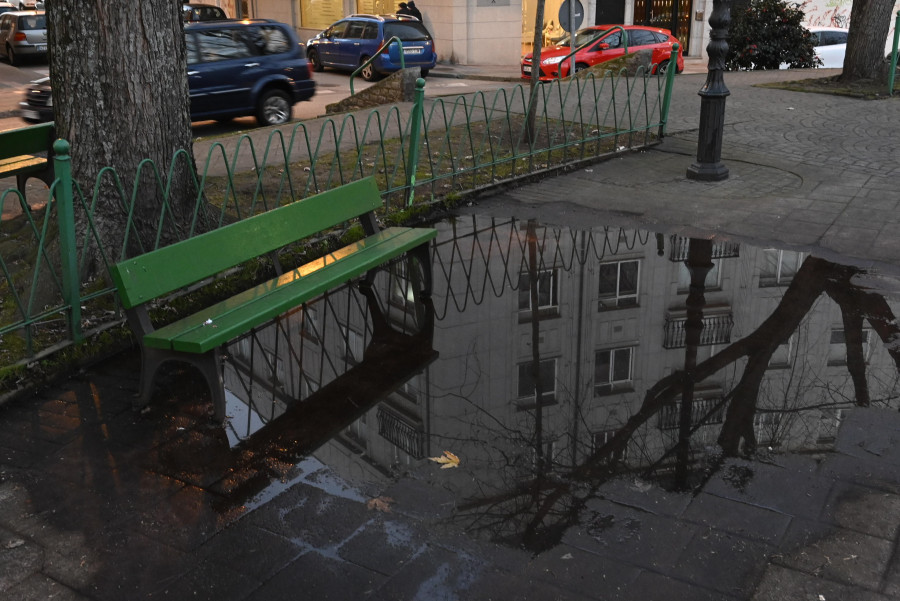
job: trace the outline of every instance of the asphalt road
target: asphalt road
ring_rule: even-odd
[[[0,62],[0,131],[22,127],[28,125],[17,116],[17,109],[25,86],[31,81],[48,75],[49,68],[46,63],[35,62],[18,67],[14,67],[5,62]],[[314,74],[314,78],[317,83],[316,95],[309,101],[299,103],[294,106],[294,120],[304,120],[326,115],[326,105],[337,102],[349,96],[349,74],[329,71]],[[479,91],[489,91],[507,85],[501,82],[472,79],[456,79],[432,77],[427,80],[426,97],[464,94]],[[195,123],[194,128],[197,135],[207,136],[233,132],[256,127],[256,121],[251,117],[245,117],[224,125],[212,121]],[[359,78],[354,78],[354,88],[358,91],[373,85]]]

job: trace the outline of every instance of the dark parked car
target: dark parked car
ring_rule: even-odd
[[[435,66],[437,58],[434,41],[424,24],[413,17],[402,15],[377,15],[356,14],[339,21],[307,42],[309,60],[317,72],[327,67],[353,71],[374,55],[384,42],[393,37],[401,39],[405,67],[419,66],[423,77]],[[360,73],[365,80],[372,81],[384,74],[396,71],[401,68],[399,53],[383,52]]]
[[[187,3],[183,5],[183,17],[185,22],[220,20],[226,20],[229,18],[222,8],[214,5],[191,3]]]
[[[261,125],[277,125],[290,120],[294,103],[312,98],[316,88],[303,47],[298,41],[292,28],[285,24],[268,20],[241,21],[198,22],[185,24],[191,115],[193,121],[213,119],[225,121],[235,117],[253,115]],[[20,116],[29,123],[53,120],[52,101],[49,78],[35,81],[26,91],[26,98],[20,105]]]
[[[7,59],[11,65],[19,65],[24,57],[47,58],[47,41],[46,18],[43,11],[12,11],[0,14],[0,55]]]

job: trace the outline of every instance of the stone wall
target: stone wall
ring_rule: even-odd
[[[339,102],[327,105],[326,114],[340,113],[400,102],[410,102],[414,101],[415,82],[421,75],[419,66],[398,71],[369,87]]]

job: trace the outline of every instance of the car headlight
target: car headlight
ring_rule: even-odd
[[[545,59],[544,58],[541,62],[542,65],[551,65],[560,63],[562,61],[564,57],[560,56],[556,56],[558,57],[552,57]]]

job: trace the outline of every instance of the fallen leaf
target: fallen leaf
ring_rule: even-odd
[[[380,512],[391,513],[390,504],[394,502],[392,498],[384,496],[380,496],[370,499],[367,503],[367,508],[370,510],[376,510]]]
[[[459,467],[460,460],[456,455],[449,451],[445,450],[442,456],[428,458],[432,461],[443,464],[440,469],[454,468]]]

